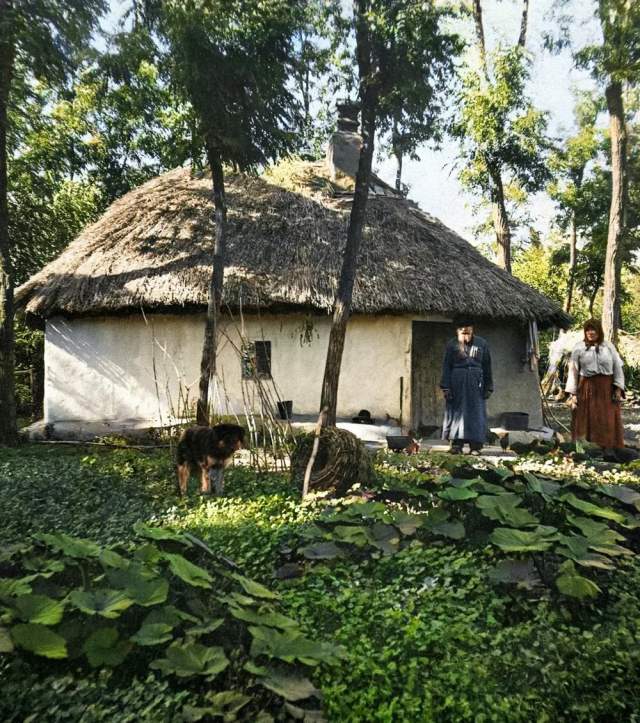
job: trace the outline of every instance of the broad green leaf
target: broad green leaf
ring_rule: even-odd
[[[567,514],[567,521],[574,526],[578,528],[587,539],[591,542],[596,542],[600,544],[611,544],[625,540],[624,535],[612,529],[605,523],[600,522],[584,517]]]
[[[222,718],[226,721],[235,721],[240,710],[253,699],[251,697],[235,691],[223,691],[215,694],[208,694],[207,698],[211,704],[205,707],[198,708],[187,705],[183,707],[183,719],[189,723],[192,721],[198,721],[206,716]]]
[[[252,658],[261,655],[265,655],[283,660],[290,663],[298,660],[308,665],[314,665],[320,662],[332,663],[342,656],[342,648],[327,643],[310,640],[297,631],[288,631],[280,632],[272,628],[260,626],[250,626],[249,630],[253,636],[253,642],[251,648]]]
[[[132,563],[127,569],[116,569],[107,571],[107,577],[111,585],[118,588],[124,588],[126,595],[142,606],[150,606],[163,603],[167,598],[169,587],[167,580],[146,569]]]
[[[138,521],[133,525],[134,532],[139,536],[158,541],[170,541],[177,542],[188,547],[192,546],[191,542],[183,535],[170,529],[150,526]]]
[[[414,534],[418,528],[424,524],[426,520],[426,515],[408,513],[402,510],[393,510],[390,515],[391,520],[403,535],[409,536]]]
[[[11,636],[15,644],[24,649],[40,656],[55,659],[67,658],[67,649],[65,639],[44,625],[32,623],[14,625],[11,629]]]
[[[338,541],[354,545],[361,548],[366,547],[369,543],[369,537],[367,533],[367,527],[359,525],[336,525],[332,531],[332,536]]]
[[[38,623],[45,625],[56,625],[62,618],[64,611],[64,603],[43,595],[29,594],[18,596],[14,603],[16,609],[20,617],[27,622]]]
[[[143,624],[136,634],[131,637],[131,641],[141,646],[149,646],[158,645],[167,642],[172,639],[172,634],[173,626],[166,623],[150,623]]]
[[[6,628],[0,625],[0,654],[5,653],[9,653],[14,650],[14,646],[8,631]]]
[[[489,538],[491,542],[506,552],[522,552],[545,551],[549,549],[551,545],[558,537],[556,528],[540,526],[531,531],[522,530],[500,527],[495,529]]]
[[[337,512],[329,513],[327,522],[337,520],[354,518],[377,519],[386,512],[386,504],[379,502],[369,501],[367,502],[355,502],[345,505]]]
[[[453,521],[447,521],[428,525],[428,530],[434,534],[443,536],[452,539],[457,540],[464,539],[466,532],[463,523],[457,520]]]
[[[533,563],[531,560],[517,560],[507,559],[499,562],[488,573],[490,578],[495,582],[513,584],[526,589],[532,589],[542,584],[541,580]]]
[[[491,519],[513,527],[519,527],[537,525],[540,521],[526,510],[518,507],[523,500],[520,496],[512,493],[506,493],[501,495],[483,495],[478,497],[475,501],[476,506],[480,509],[483,515]]]
[[[306,699],[312,696],[316,696],[320,693],[307,678],[294,673],[288,674],[270,669],[265,677],[258,678],[258,681],[265,687],[289,701],[296,701]]]
[[[334,559],[338,557],[343,557],[343,552],[334,542],[329,541],[325,542],[319,542],[300,548],[301,554],[306,558],[311,560],[322,559]]]
[[[576,497],[572,492],[562,496],[561,499],[569,504],[576,509],[588,514],[598,517],[609,519],[618,522],[623,523],[626,519],[625,515],[621,514],[610,508],[606,507],[602,507]]]
[[[20,595],[25,595],[31,592],[32,588],[31,583],[39,578],[38,573],[20,578],[0,579],[0,600],[5,600],[9,601],[10,599]]]
[[[481,480],[477,484],[475,488],[485,493],[490,494],[500,495],[509,493],[509,491],[503,487],[486,481]]]
[[[593,550],[608,555],[616,556],[623,555],[632,555],[632,551],[617,544],[619,540],[624,542],[626,538],[621,534],[614,530],[610,529],[606,523],[601,523],[587,518],[567,515],[567,520],[581,531],[586,539],[589,547]]]
[[[207,570],[192,563],[179,554],[163,553],[163,557],[169,564],[171,572],[188,584],[195,587],[211,588],[212,577]]]
[[[371,544],[384,552],[384,554],[392,554],[398,551],[400,541],[399,534],[397,530],[394,526],[381,523],[375,523],[367,531],[368,536]]]
[[[32,557],[28,558],[25,558],[22,562],[24,569],[31,572],[36,572],[40,577],[47,578],[51,577],[54,574],[61,572],[65,569],[65,564],[64,560],[53,559],[44,557]]]
[[[236,618],[243,621],[257,625],[263,625],[284,630],[289,629],[297,629],[299,626],[297,621],[293,619],[271,610],[264,611],[257,611],[239,606],[229,605],[229,612]]]
[[[579,575],[576,571],[572,561],[568,561],[569,564],[564,563],[561,567],[561,573],[556,579],[556,584],[560,592],[565,595],[579,599],[590,598],[596,597],[601,591],[599,587],[589,579]]]
[[[165,605],[154,609],[146,615],[143,621],[143,625],[152,624],[163,624],[168,625],[172,628],[176,627],[183,621],[187,621],[197,623],[199,619],[188,613],[182,611],[171,605]]]
[[[129,561],[124,557],[112,550],[104,549],[100,554],[99,559],[102,564],[107,567],[125,569],[130,565]]]
[[[217,618],[190,627],[185,630],[185,633],[190,636],[195,637],[208,634],[216,630],[223,625],[225,621],[224,618]]]
[[[127,641],[119,640],[118,631],[113,628],[101,628],[92,633],[83,645],[83,649],[91,666],[95,668],[103,666],[112,667],[116,667],[122,663],[132,646]]]
[[[239,583],[247,594],[253,597],[268,599],[277,599],[279,598],[278,594],[270,590],[264,586],[248,578],[237,573],[234,573],[230,576]]]
[[[636,509],[640,510],[640,492],[624,485],[612,484],[600,484],[597,489],[603,493],[624,503],[636,507]]]
[[[437,493],[440,498],[449,501],[461,501],[474,498],[478,496],[478,493],[474,490],[470,488],[462,488],[450,487]]]
[[[594,552],[586,552],[582,555],[577,555],[574,551],[567,547],[560,546],[555,549],[556,553],[572,560],[578,564],[585,567],[592,567],[605,570],[614,570],[615,566],[609,558],[603,555],[598,554]]]
[[[119,617],[121,613],[132,605],[134,601],[126,595],[123,591],[110,589],[98,589],[93,591],[86,591],[74,590],[69,597],[74,606],[83,612],[90,615],[99,615],[109,619],[113,619]]]
[[[99,556],[102,550],[96,543],[82,538],[72,537],[62,533],[42,533],[33,536],[37,539],[40,540],[50,547],[61,552],[65,555],[74,558],[85,559]]]
[[[187,677],[195,675],[214,677],[224,670],[229,665],[229,661],[221,647],[215,646],[208,647],[195,642],[183,644],[176,642],[167,648],[165,657],[151,663],[150,667],[157,669],[166,674],[174,674],[180,677]]]
[[[540,478],[533,474],[525,471],[522,475],[527,482],[530,488],[535,492],[539,494],[548,501],[558,495],[563,486],[558,483],[544,478]]]
[[[148,565],[152,565],[162,560],[163,554],[155,545],[148,543],[137,548],[133,555],[136,560]]]
[[[481,478],[465,478],[461,479],[455,478],[451,478],[448,482],[450,486],[461,489],[473,487],[473,486],[482,481]]]

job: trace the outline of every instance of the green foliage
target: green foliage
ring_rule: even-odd
[[[247,171],[290,150],[295,140],[292,131],[297,112],[297,102],[287,84],[287,77],[294,65],[293,35],[303,24],[303,3],[274,0],[255,2],[205,2],[199,0],[193,3],[169,2],[148,5],[148,19],[161,34],[166,47],[165,61],[172,79],[194,109],[198,122],[197,131],[210,150],[214,149],[221,162]]]
[[[508,50],[501,49],[492,56],[492,75],[490,79],[475,71],[469,71],[463,80],[463,88],[460,98],[460,114],[453,127],[453,133],[459,139],[465,164],[459,176],[463,185],[487,201],[494,198],[496,173],[503,173],[505,186],[512,185],[527,193],[539,191],[548,179],[547,167],[544,161],[544,152],[548,144],[546,137],[546,118],[543,113],[534,109],[526,93],[526,84],[529,77],[529,62],[519,47]]]
[[[66,636],[65,618],[87,620],[88,627],[66,646],[78,658],[49,659],[21,651],[0,655],[0,717],[17,722],[35,714],[45,722],[91,715],[93,720],[203,720],[215,715],[257,719],[261,712],[313,720],[320,706],[313,690],[319,689],[329,721],[441,721],[445,720],[552,721],[629,720],[640,704],[636,681],[640,672],[640,566],[637,559],[637,530],[576,509],[562,498],[566,494],[623,514],[626,526],[638,514],[633,469],[602,477],[565,457],[520,460],[511,468],[441,455],[382,455],[377,459],[378,479],[366,498],[349,498],[332,503],[319,497],[302,502],[286,476],[232,467],[227,473],[227,497],[208,500],[175,498],[170,460],[165,451],[95,450],[28,448],[0,451],[0,565],[5,572],[9,556],[23,557],[26,536],[44,532],[50,554],[34,555],[22,577],[13,577],[9,596],[39,595],[58,601],[52,583],[69,574],[80,588],[82,564],[91,588],[98,569],[106,576],[94,586],[132,593],[131,580],[122,575],[135,561],[137,569],[156,569],[169,585],[167,601],[146,607],[137,602],[112,619],[83,613],[68,602],[59,623],[43,626]],[[166,650],[178,639],[185,644],[224,648],[230,663],[209,685],[206,672],[185,677],[144,669],[145,661],[169,660]],[[496,527],[533,532],[538,525],[516,527],[483,513],[512,516],[521,508],[560,535],[546,552],[507,553],[487,540]],[[164,554],[179,555],[212,574],[213,588],[194,587],[172,573]],[[334,544],[343,554],[332,559],[306,559],[298,550],[321,542]],[[383,540],[390,526],[399,540],[396,551],[384,553],[367,539],[377,525]],[[365,547],[332,538],[336,527],[364,528],[367,538]],[[220,584],[217,561],[193,540],[241,566]],[[18,617],[0,624],[0,651],[12,646],[11,627],[36,623]],[[273,573],[284,561],[297,561],[302,575],[273,583]],[[477,497],[448,502],[437,495],[447,489],[474,489]],[[562,553],[563,548],[578,558],[606,557],[614,570],[585,565]],[[270,653],[253,660],[249,654],[255,638],[249,627],[267,629],[257,644]],[[99,540],[98,551],[82,542],[73,547],[60,531]],[[308,676],[297,656],[306,657],[311,649],[321,660]],[[457,523],[463,535],[447,537],[429,528]],[[338,645],[347,656],[338,666],[321,661]],[[175,599],[183,593],[203,602],[210,613]],[[24,612],[48,608],[44,600],[22,603]],[[332,539],[307,538],[312,522]],[[577,598],[557,588],[573,593],[600,588],[596,596]],[[228,646],[239,644],[245,652],[237,661]],[[186,651],[187,660],[202,660],[199,648]],[[483,498],[503,496],[506,502],[487,506]],[[248,589],[234,573],[261,586]],[[295,659],[295,664],[271,657],[274,652]],[[242,636],[222,635],[237,624]],[[253,594],[266,589],[278,599]]]
[[[90,668],[118,667],[127,659],[127,674],[146,675],[149,669],[185,680],[197,702],[200,689],[194,678],[219,685],[228,696],[211,701],[214,705],[231,704],[241,698],[249,720],[268,698],[225,690],[228,683],[249,690],[256,684],[289,700],[303,700],[318,693],[305,676],[303,666],[334,663],[344,654],[338,646],[317,642],[303,635],[296,621],[279,614],[273,607],[276,595],[263,586],[229,570],[176,533],[155,535],[161,539],[148,543],[152,528],[137,526],[145,534],[141,542],[114,550],[59,533],[40,534],[34,544],[21,544],[5,555],[0,582],[0,618],[6,627],[3,631],[5,653],[17,658],[26,652],[53,660],[73,659],[75,667],[85,661]],[[262,671],[261,662],[268,660],[276,667]],[[15,593],[19,587],[27,592]]]
[[[525,247],[516,249],[513,256],[513,275],[560,304],[563,304],[567,283],[566,269],[558,264],[558,260],[552,250],[539,243],[532,243]]]

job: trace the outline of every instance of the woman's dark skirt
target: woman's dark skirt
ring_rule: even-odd
[[[613,375],[596,375],[589,377],[580,377],[577,398],[577,408],[573,411],[572,420],[572,440],[584,439],[605,448],[622,448],[624,444],[620,404],[613,401]]]

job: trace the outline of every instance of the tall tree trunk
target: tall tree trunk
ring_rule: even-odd
[[[218,149],[207,141],[207,154],[212,176],[213,195],[215,214],[215,240],[212,270],[208,295],[208,303],[201,363],[199,390],[199,399],[197,405],[197,424],[208,425],[210,421],[209,406],[210,383],[216,373],[217,366],[217,336],[222,297],[226,248],[226,212],[223,165]]]
[[[395,190],[402,193],[402,182],[403,160],[403,154],[400,145],[397,122],[395,120],[392,132],[392,152],[397,162],[395,182]]]
[[[627,173],[626,164],[626,152],[627,140],[622,93],[622,86],[620,82],[611,82],[606,89],[606,98],[610,119],[612,189],[605,266],[602,322],[606,340],[616,343],[620,319],[620,289],[621,259],[624,227]]]
[[[483,25],[481,0],[473,0],[473,8],[472,8],[475,26],[476,38],[477,43],[480,56],[480,61],[483,72],[486,79],[489,80],[488,71],[488,67],[486,57],[486,49]]]
[[[13,11],[11,0],[0,0],[0,27],[3,31],[0,35],[0,444],[15,444],[17,437],[14,368],[14,315],[13,282],[10,252],[7,157],[8,108],[15,53],[13,38],[11,34],[11,20],[10,15]]]
[[[357,265],[357,257],[361,241],[367,204],[374,148],[374,140],[377,110],[377,90],[372,79],[371,64],[371,50],[366,15],[369,4],[366,0],[355,0],[354,7],[356,15],[356,40],[360,82],[362,148],[360,154],[353,199],[339,284],[333,306],[333,316],[323,381],[320,407],[328,409],[324,426],[335,426],[336,420],[338,386],[347,325],[350,312]]]
[[[494,229],[498,248],[497,264],[510,273],[511,273],[511,238],[508,214],[507,213],[502,178],[498,169],[491,169],[490,172],[493,183],[492,196],[492,212]]]
[[[528,19],[529,0],[524,0],[522,13],[521,20],[521,24],[519,37],[518,42],[518,46],[523,49],[525,48]]]
[[[565,304],[565,311],[569,314],[571,310],[573,293],[575,282],[575,274],[577,262],[577,223],[575,210],[573,209],[571,219],[570,244],[570,254],[568,274],[568,280]]]

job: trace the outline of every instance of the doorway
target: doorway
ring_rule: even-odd
[[[411,385],[411,415],[412,429],[420,436],[434,436],[441,428],[445,405],[440,389],[440,381],[445,348],[448,341],[453,335],[450,323],[440,322],[412,321]]]

